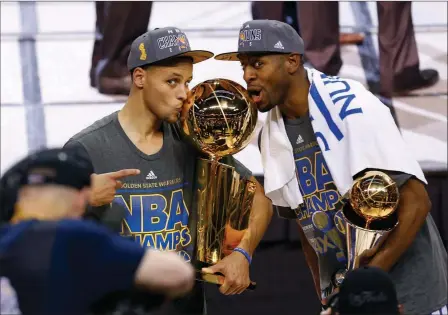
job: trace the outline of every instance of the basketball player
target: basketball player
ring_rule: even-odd
[[[328,295],[332,292],[335,285],[334,276],[338,269],[345,268],[345,242],[337,242],[345,239],[341,216],[342,202],[314,132],[309,114],[308,100],[310,88],[310,82],[303,64],[304,42],[289,24],[270,20],[257,20],[244,23],[238,41],[238,52],[218,55],[215,59],[239,61],[242,66],[248,90],[261,112],[267,112],[278,106],[283,116],[286,132],[293,150],[300,189],[305,202],[297,217],[305,257],[312,273],[319,298],[325,303]],[[405,314],[429,314],[442,308],[447,304],[447,254],[430,213],[430,201],[424,184],[409,174],[394,172],[387,172],[400,188],[400,202],[397,210],[398,214],[399,224],[389,236],[385,244],[368,264],[389,272],[396,285],[400,304],[403,304]],[[335,229],[339,235],[332,240],[330,236],[313,226],[312,213],[318,213],[327,217],[330,225],[329,229]],[[325,194],[338,194],[331,200],[338,200],[333,206],[326,203],[315,204],[313,200],[324,200]]]
[[[206,51],[191,51],[187,35],[173,26],[150,31],[139,37],[133,42],[128,60],[128,68],[132,75],[133,85],[127,102],[121,110],[103,118],[70,139],[65,146],[82,148],[92,159],[94,168],[92,196],[90,202],[95,208],[90,212],[99,217],[106,217],[108,211],[120,206],[124,208],[126,213],[120,234],[130,237],[143,246],[178,252],[186,261],[190,261],[196,236],[196,214],[191,210],[197,152],[180,138],[173,124],[177,121],[189,91],[188,85],[192,79],[193,64],[209,59],[213,54]],[[258,183],[253,206],[254,214],[250,221],[249,230],[238,243],[238,249],[210,269],[204,272],[220,272],[227,277],[220,290],[224,294],[239,294],[249,286],[249,265],[254,251],[269,223],[272,213],[271,203],[264,195],[263,187]],[[203,285],[199,281],[188,297],[176,301],[160,312],[171,314],[206,314]],[[224,163],[233,165],[242,176],[255,180],[250,171],[233,158],[228,157]]]
[[[194,286],[194,269],[175,254],[149,250],[121,237],[94,223],[80,220],[87,204],[92,170],[91,162],[84,154],[68,149],[46,149],[30,155],[7,171],[0,181],[0,195],[1,199],[0,218],[0,274],[2,281],[9,280],[11,286],[16,292],[20,310],[24,314],[45,314],[50,315],[71,314],[75,315],[86,314],[105,297],[138,288],[174,298],[186,294]],[[149,304],[152,298],[149,294],[145,294]]]

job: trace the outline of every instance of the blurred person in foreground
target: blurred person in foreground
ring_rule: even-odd
[[[173,298],[184,295],[192,288],[194,281],[194,273],[192,268],[175,254],[144,249],[137,244],[112,233],[106,228],[82,219],[89,196],[92,168],[90,160],[81,152],[71,149],[44,149],[30,155],[15,165],[5,173],[0,182],[0,222],[0,276],[4,279],[8,279],[17,296],[19,308],[23,315],[35,314],[58,315],[62,314],[85,315],[94,308],[102,309],[111,306],[101,302],[118,298],[122,292],[128,292],[133,290],[146,291],[147,303],[161,304],[165,296]]]
[[[123,217],[118,219],[117,231],[144,247],[149,247],[176,252],[187,261],[192,261],[196,237],[197,215],[192,209],[196,161],[200,154],[194,147],[182,138],[175,124],[187,107],[186,101],[193,74],[193,65],[211,58],[213,53],[201,50],[191,50],[187,35],[176,27],[167,27],[149,31],[134,40],[128,60],[128,68],[132,76],[132,86],[130,94],[123,108],[97,121],[71,138],[65,147],[77,147],[91,157],[94,169],[90,216],[104,222],[110,213],[119,208],[123,209]],[[262,186],[257,182],[248,169],[231,156],[223,157],[222,163],[233,166],[241,176],[253,180],[257,186],[253,204],[253,212],[248,229],[237,244],[237,249],[214,266],[203,270],[206,274],[219,272],[225,275],[225,280],[218,290],[225,295],[240,294],[250,285],[249,269],[251,258],[269,223],[272,213],[271,203],[265,196]],[[160,314],[207,314],[204,284],[198,281],[189,295],[176,300],[160,309]]]
[[[371,267],[361,267],[348,273],[338,292],[329,298],[329,308],[321,313],[321,315],[404,315],[403,309],[398,300],[395,286],[389,275],[384,271],[379,268]]]
[[[267,113],[266,121],[259,138],[264,174],[264,190],[274,205],[285,208],[297,222],[305,257],[314,278],[316,291],[322,303],[326,305],[326,299],[337,287],[336,274],[347,267],[347,252],[345,222],[342,212],[345,202],[344,197],[353,185],[354,181],[370,171],[379,171],[385,173],[395,182],[400,193],[400,200],[396,212],[399,223],[389,235],[379,251],[365,263],[371,266],[379,267],[388,272],[396,285],[399,300],[407,314],[428,314],[441,309],[447,304],[447,253],[430,212],[431,203],[426,190],[426,179],[420,166],[407,146],[393,120],[390,110],[358,81],[331,76],[303,66],[304,43],[296,31],[286,23],[270,20],[254,20],[243,23],[238,38],[238,51],[217,55],[215,59],[240,62],[248,90],[259,111]]]

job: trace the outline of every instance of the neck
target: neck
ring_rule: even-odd
[[[310,85],[307,75],[306,70],[304,70],[298,74],[291,84],[287,92],[287,96],[284,104],[278,106],[283,115],[288,118],[292,119],[305,116],[307,113],[309,108],[308,103],[308,97]]]
[[[65,215],[70,212],[62,207],[47,202],[35,201],[30,204],[29,202],[21,202],[17,204],[14,211],[14,215],[11,220],[12,224],[18,223],[22,221],[33,219],[47,221],[53,221],[62,219],[69,216]]]
[[[145,105],[142,97],[140,93],[132,93],[132,91],[125,105],[119,113],[118,116],[119,121],[125,131],[131,133],[136,134],[140,137],[149,137],[156,133],[160,131],[162,123],[154,114],[147,109]]]

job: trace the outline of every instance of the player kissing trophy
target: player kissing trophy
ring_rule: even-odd
[[[192,262],[197,270],[197,280],[218,284],[223,284],[223,274],[204,274],[200,271],[202,267],[207,267],[215,264],[233,251],[232,244],[239,244],[232,239],[241,239],[248,227],[255,190],[255,183],[247,179],[241,178],[232,166],[226,165],[222,161],[225,156],[234,154],[244,149],[250,142],[257,123],[257,110],[244,87],[235,82],[225,79],[213,79],[202,82],[193,88],[187,102],[191,105],[186,118],[180,125],[181,132],[191,143],[208,158],[198,158],[195,175],[193,209],[196,213],[198,218],[196,230],[197,234]],[[256,283],[252,283],[247,289],[254,289]]]

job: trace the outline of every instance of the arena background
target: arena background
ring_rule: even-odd
[[[1,2],[1,154],[0,167],[2,172],[15,161],[34,149],[44,146],[55,146],[64,144],[70,136],[102,117],[122,107],[125,98],[102,95],[90,87],[88,75],[94,36],[95,16],[94,4],[90,2]],[[421,67],[438,69],[440,76],[439,84],[430,88],[416,91],[411,95],[394,99],[394,104],[397,110],[403,137],[424,169],[429,181],[429,189],[433,205],[432,211],[445,243],[448,244],[448,198],[442,193],[447,190],[447,2],[413,2],[413,18],[419,52]],[[252,270],[253,279],[260,285],[257,291],[233,297],[220,296],[214,287],[210,287],[210,314],[217,314],[286,314],[315,314],[318,306],[310,276],[300,249],[294,224],[275,217],[256,255]],[[238,29],[241,23],[251,19],[250,2],[154,2],[149,27],[153,28],[171,25],[181,28],[186,32],[194,49],[207,49],[217,53],[236,49]],[[371,30],[372,51],[368,47],[342,46],[342,57],[345,62],[339,75],[365,82],[366,71],[361,67],[361,58],[376,56],[378,48],[376,34],[377,17],[375,2],[340,2],[340,21],[342,30]],[[219,77],[229,78],[244,85],[241,68],[238,63],[227,63],[211,60],[195,66],[193,85],[203,80]],[[262,180],[260,157],[254,136],[254,143],[236,156]],[[360,14],[362,8],[366,8],[372,23],[367,22],[368,16]],[[260,116],[259,127],[263,124],[264,116]]]

